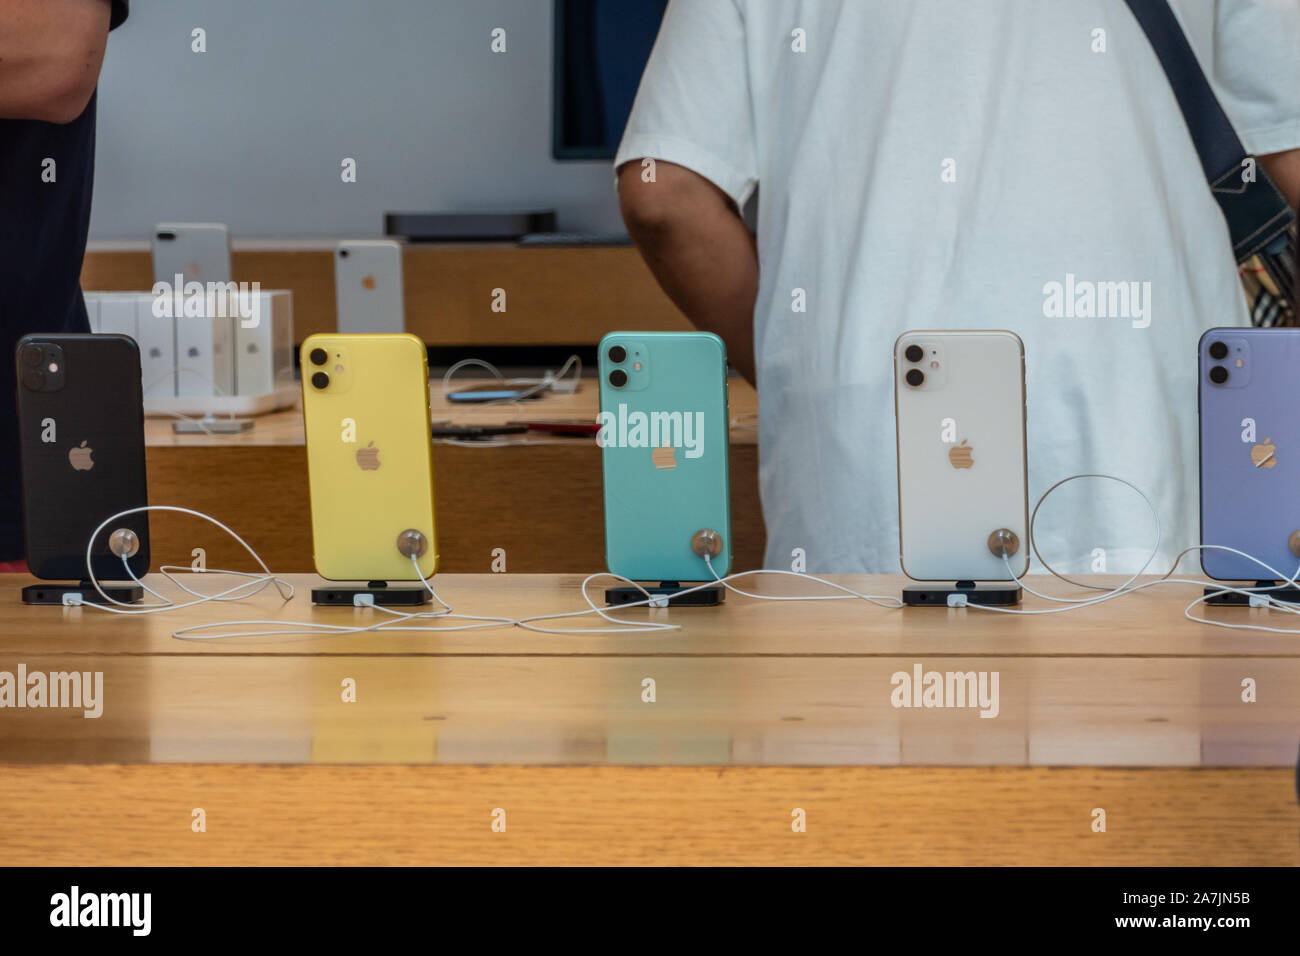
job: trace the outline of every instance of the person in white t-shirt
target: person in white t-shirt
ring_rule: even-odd
[[[1250,324],[1226,229],[1170,87],[1143,32],[1121,0],[672,0],[651,56],[615,162],[624,221],[660,284],[693,324],[723,336],[731,362],[760,392],[760,489],[768,538],[766,566],[788,568],[800,548],[809,572],[899,571],[891,356],[894,339],[907,329],[1011,329],[1026,345],[1031,500],[1060,478],[1083,472],[1113,473],[1139,485],[1157,506],[1165,535],[1155,571],[1198,538],[1196,342],[1207,327]],[[1184,0],[1174,8],[1237,131],[1294,206],[1300,191],[1300,0]],[[1155,529],[1140,497],[1113,483],[1071,482],[1040,513],[1037,540],[1044,557],[1060,570],[1134,571],[1150,551]],[[1135,293],[1121,314],[1079,316],[1059,307],[1065,290],[1124,281]],[[757,236],[752,236],[740,213],[757,194]]]

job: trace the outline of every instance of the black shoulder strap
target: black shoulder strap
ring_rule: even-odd
[[[1204,174],[1228,222],[1237,260],[1242,261],[1261,251],[1279,251],[1285,245],[1286,234],[1294,214],[1262,169],[1256,169],[1254,181],[1245,181],[1243,164],[1248,155],[1218,100],[1167,0],[1124,0],[1150,42],[1170,84],[1196,148]]]

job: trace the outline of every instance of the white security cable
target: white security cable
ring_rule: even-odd
[[[1300,613],[1300,606],[1279,600],[1267,593],[1283,587],[1295,587],[1300,574],[1300,566],[1289,576],[1253,556],[1234,548],[1221,545],[1194,545],[1180,551],[1167,574],[1150,581],[1136,583],[1137,579],[1156,557],[1163,536],[1156,507],[1147,495],[1134,484],[1120,477],[1104,474],[1091,473],[1065,478],[1048,488],[1039,498],[1033,510],[1028,531],[1029,544],[1034,554],[1049,572],[1067,583],[1105,592],[1092,598],[1073,598],[1049,595],[1032,589],[1012,568],[1007,555],[1001,556],[1009,578],[1034,596],[1065,606],[1036,609],[1021,609],[969,603],[964,606],[997,613],[1027,615],[1058,613],[1079,609],[1164,584],[1185,584],[1214,589],[1212,593],[1204,593],[1184,608],[1184,617],[1195,622],[1237,629],[1257,630],[1285,634],[1300,634],[1300,630],[1278,628],[1254,624],[1234,624],[1191,615],[1192,608],[1220,595],[1232,593],[1263,598],[1266,607],[1287,613]],[[1134,490],[1149,507],[1156,530],[1156,540],[1146,560],[1138,570],[1120,585],[1110,588],[1076,582],[1054,570],[1040,555],[1034,537],[1035,521],[1039,510],[1047,498],[1058,488],[1069,482],[1083,478],[1096,478],[1116,481]],[[1232,553],[1254,562],[1283,584],[1242,587],[1191,578],[1176,578],[1172,576],[1185,556],[1191,551],[1217,550]]]
[[[107,604],[83,602],[82,606],[123,614],[146,614],[186,608],[216,601],[238,601],[252,597],[273,583],[285,603],[294,596],[293,584],[273,574],[253,548],[227,525],[201,512],[176,506],[156,505],[124,510],[104,520],[89,537],[86,553],[88,578]],[[332,624],[319,621],[243,620],[192,625],[172,632],[176,639],[208,640],[232,637],[293,636],[337,636],[375,632],[449,632],[515,626],[542,634],[611,634],[677,630],[682,626],[664,621],[631,621],[609,613],[648,606],[653,609],[668,606],[673,599],[719,585],[745,598],[776,601],[861,600],[889,610],[904,606],[898,597],[866,594],[818,576],[777,569],[760,569],[719,576],[708,555],[703,558],[714,579],[664,595],[652,595],[640,583],[607,571],[584,577],[580,590],[587,609],[515,618],[455,613],[420,570],[417,556],[411,556],[415,576],[438,604],[437,610],[409,612],[379,605],[368,605],[388,617],[368,624]],[[104,591],[94,571],[91,552],[95,540],[110,525],[128,515],[151,511],[167,511],[200,517],[229,534],[250,554],[263,573],[209,569],[199,573],[240,577],[247,580],[211,595],[187,587],[172,573],[191,569],[167,564],[159,568],[164,578],[195,600],[176,602],[148,586],[131,570],[128,555],[120,556],[126,575],[160,602],[141,606],[116,600]],[[1290,577],[1250,554],[1223,545],[1195,545],[1180,551],[1166,575],[1143,583],[1136,581],[1158,553],[1162,533],[1154,504],[1139,488],[1122,478],[1101,474],[1074,475],[1051,486],[1037,501],[1027,534],[1032,552],[1042,560],[1034,543],[1035,517],[1049,494],[1068,482],[1086,477],[1117,481],[1136,491],[1151,509],[1156,528],[1156,542],[1142,567],[1121,584],[1108,589],[1074,582],[1042,562],[1050,572],[1068,583],[1103,591],[1096,596],[1080,598],[1050,595],[1029,588],[1003,555],[1008,578],[1035,596],[1060,606],[1025,609],[968,603],[964,606],[1002,614],[1046,614],[1073,611],[1163,584],[1186,584],[1212,589],[1187,605],[1183,613],[1188,620],[1213,626],[1285,634],[1300,634],[1300,630],[1253,624],[1240,624],[1194,616],[1191,609],[1215,596],[1231,593],[1256,597],[1260,605],[1285,613],[1300,614],[1300,604],[1281,601],[1270,593],[1281,587],[1296,587],[1300,566]],[[1196,550],[1219,550],[1247,558],[1283,584],[1242,587],[1196,579],[1173,577],[1183,557]],[[730,582],[755,575],[778,575],[813,581],[842,593],[811,595],[772,595],[752,593]],[[612,606],[599,606],[589,593],[592,581],[608,577],[632,586],[646,596],[643,600]],[[614,627],[547,627],[540,623],[588,616],[593,614]],[[267,629],[228,631],[249,626]],[[449,625],[441,622],[451,620],[468,622]]]
[[[575,383],[581,380],[582,362],[577,354],[570,356],[553,377],[535,378],[505,378],[495,366],[485,360],[474,358],[469,358],[458,361],[448,368],[442,377],[442,387],[444,396],[450,391],[451,380],[456,372],[465,367],[480,367],[490,372],[497,382],[509,386],[527,386],[521,393],[511,398],[486,400],[482,404],[517,403],[548,390],[564,379],[569,370],[573,367]]]
[[[565,445],[572,446],[576,440],[572,438],[538,438],[528,434],[517,434],[519,435],[494,436],[482,439],[469,439],[438,437],[433,438],[433,443],[458,447],[480,449],[514,447],[535,447],[545,445]]]
[[[745,597],[764,600],[788,601],[861,599],[873,604],[890,609],[903,607],[902,599],[890,596],[878,596],[863,594],[845,586],[813,575],[780,569],[759,569],[731,574],[724,578],[718,576],[711,563],[711,557],[706,552],[704,560],[710,571],[714,575],[715,583],[721,584],[728,590]],[[747,592],[726,583],[734,579],[752,575],[784,575],[817,582],[846,593],[829,595],[766,595]]]
[[[634,622],[614,617],[606,611],[614,609],[627,609],[645,606],[659,606],[674,597],[695,592],[713,585],[708,582],[674,592],[670,595],[652,595],[639,583],[612,572],[597,572],[586,577],[581,584],[581,594],[589,608],[584,610],[532,616],[516,620],[515,625],[527,630],[549,634],[593,634],[630,633],[680,629],[680,625],[663,622]],[[588,589],[591,582],[602,577],[608,577],[630,585],[646,595],[645,600],[604,607],[597,605],[590,596]],[[548,628],[537,626],[537,621],[564,619],[594,614],[609,622],[621,626],[617,628]]]
[[[607,611],[611,609],[627,609],[645,606],[669,606],[672,599],[721,584],[725,588],[740,595],[762,600],[794,601],[811,600],[841,600],[860,599],[890,609],[902,607],[902,600],[896,597],[867,595],[820,577],[791,571],[761,569],[737,572],[721,578],[711,564],[711,556],[705,555],[704,560],[715,579],[663,595],[652,595],[639,583],[610,571],[593,574],[584,579],[581,588],[583,598],[589,606],[587,610],[535,616],[516,621],[517,626],[543,633],[575,634],[617,633],[677,629],[681,626],[660,622],[632,622],[611,616]],[[730,581],[746,577],[765,574],[789,576],[817,582],[845,593],[829,595],[764,595],[747,592],[733,586]],[[647,596],[644,600],[607,607],[597,606],[588,593],[589,582],[602,577],[610,577],[632,586]],[[582,629],[542,628],[535,625],[537,621],[583,616],[593,612],[605,620],[622,626],[618,628],[586,628]]]
[[[304,636],[340,636],[370,632],[450,632],[512,625],[516,622],[512,618],[461,614],[454,613],[450,605],[441,598],[419,568],[417,554],[410,557],[416,576],[441,608],[434,611],[406,612],[376,604],[368,606],[391,616],[369,625],[337,625],[317,621],[293,622],[274,620],[254,620],[214,622],[189,626],[173,632],[173,638],[193,640],[210,640],[234,637],[255,637],[285,635]],[[424,626],[420,627],[398,626],[404,622],[438,620],[446,619],[466,620],[474,623],[446,626]],[[233,627],[245,625],[268,625],[275,629],[268,630],[204,633],[212,629]]]
[[[85,602],[79,606],[126,615],[155,613],[186,608],[214,601],[244,600],[274,583],[286,603],[295,594],[292,584],[272,574],[262,558],[241,536],[217,519],[195,510],[176,506],[155,505],[123,510],[105,519],[91,534],[86,551],[88,579],[108,604]],[[253,558],[263,571],[262,575],[246,572],[209,569],[200,573],[232,575],[248,579],[216,594],[203,594],[184,585],[171,572],[186,570],[182,566],[166,565],[160,568],[162,575],[196,600],[176,602],[143,583],[130,567],[128,555],[121,558],[126,575],[160,602],[142,606],[116,600],[104,591],[92,566],[92,546],[106,527],[129,515],[151,511],[166,511],[192,515],[210,522],[234,538]],[[620,626],[617,631],[676,629],[678,624],[625,622],[610,616],[593,602],[586,589],[590,581],[601,574],[590,575],[581,588],[589,610],[534,617],[518,620],[509,617],[457,614],[440,596],[418,566],[418,557],[410,556],[416,577],[441,608],[435,611],[405,612],[379,605],[371,606],[390,617],[367,625],[338,625],[318,621],[290,622],[275,620],[250,620],[213,622],[189,626],[173,632],[173,638],[197,640],[285,635],[310,636],[337,636],[378,631],[413,631],[430,632],[470,630],[514,625],[545,633],[588,633],[586,629],[550,629],[537,626],[536,621],[595,613]],[[402,626],[410,623],[446,619],[472,622],[449,626]],[[268,629],[205,633],[218,628],[242,627],[254,624]],[[593,633],[614,633],[613,628]]]
[[[222,598],[256,586],[255,594],[272,582],[286,602],[293,597],[294,589],[290,583],[272,574],[262,559],[243,538],[223,523],[201,512],[177,506],[153,505],[123,510],[105,519],[92,533],[88,541],[85,555],[88,579],[106,603],[88,603],[83,605],[113,612],[129,614],[144,614],[193,606]],[[95,573],[92,560],[92,549],[95,541],[107,526],[128,515],[152,511],[165,511],[186,514],[204,519],[222,529],[237,541],[254,559],[262,569],[263,575],[214,595],[202,595],[197,600],[175,604],[151,589],[146,589],[165,603],[154,605],[140,606],[114,599],[104,591]],[[122,561],[128,575],[138,584],[144,586],[130,569],[127,556],[123,556]],[[207,573],[224,573],[219,570]],[[109,603],[118,607],[108,607]]]
[[[1117,592],[1122,591],[1143,573],[1158,556],[1163,534],[1157,508],[1146,494],[1133,483],[1123,478],[1106,474],[1086,473],[1065,478],[1052,485],[1039,497],[1031,514],[1028,530],[1028,542],[1033,554],[1050,574],[1073,585],[1097,590]],[[1084,584],[1074,581],[1059,573],[1043,559],[1037,547],[1035,532],[1036,520],[1040,509],[1049,496],[1057,489],[1073,481],[1090,478],[1104,479],[1121,483],[1137,493],[1150,510],[1155,527],[1155,540],[1150,553],[1140,567],[1122,584],[1115,588]],[[1032,595],[1049,600],[1070,603],[1088,603],[1086,599],[1059,598],[1039,593],[1017,579],[1017,583]],[[1006,554],[1003,559],[1010,569]]]
[[[1194,607],[1220,595],[1231,593],[1262,599],[1263,605],[1271,610],[1294,614],[1300,613],[1300,605],[1282,601],[1264,592],[1295,584],[1295,574],[1290,578],[1276,572],[1279,579],[1284,579],[1284,584],[1250,587],[1238,587],[1216,582],[1190,578],[1174,578],[1173,569],[1165,576],[1133,585],[1121,591],[1111,591],[1082,603],[1072,603],[1065,606],[1040,609],[1016,609],[974,604],[964,606],[997,613],[1029,615],[1067,612],[1165,584],[1184,584],[1213,589],[1209,594],[1204,592],[1184,608],[1184,615],[1188,620],[1212,626],[1293,635],[1300,634],[1300,629],[1288,629],[1255,624],[1238,624],[1194,616],[1191,612]],[[1271,571],[1270,567],[1252,556],[1225,546],[1199,545],[1187,549],[1178,556],[1194,550],[1227,550],[1252,560]],[[1012,578],[1023,585],[1008,564],[1008,571]],[[1043,596],[1050,600],[1060,600],[1049,596]]]

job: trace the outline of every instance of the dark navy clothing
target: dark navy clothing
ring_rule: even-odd
[[[14,350],[19,337],[34,332],[90,332],[79,282],[91,210],[95,144],[97,96],[93,96],[83,113],[69,124],[56,124],[33,120],[0,120],[0,562],[23,557],[17,426],[15,403],[16,384]],[[129,0],[112,0],[112,28],[127,18]],[[45,181],[50,159],[53,163],[53,181]]]

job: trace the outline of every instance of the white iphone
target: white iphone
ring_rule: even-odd
[[[205,298],[214,283],[224,285],[233,282],[228,228],[220,223],[161,223],[156,226],[153,241],[153,264],[156,283],[165,283],[167,287],[189,300],[195,283],[202,287],[205,303],[217,301]],[[186,397],[234,394],[234,340],[236,319],[234,314],[211,315],[206,304],[204,315],[192,315],[186,311],[177,311],[175,317],[161,320],[174,326],[175,375],[174,394]],[[157,327],[153,333],[161,340],[165,330]]]
[[[1024,368],[1024,349],[1020,338],[1010,331],[911,331],[897,338],[894,351],[901,565],[907,576],[924,581],[994,581],[1025,574],[1029,560]]]
[[[155,282],[164,282],[174,287],[177,275],[182,277],[182,285],[191,282],[207,283],[212,282],[229,283],[232,279],[232,271],[228,229],[224,224],[208,223],[162,223],[156,225],[152,245]]]
[[[338,244],[335,254],[335,270],[338,331],[342,333],[401,333],[405,331],[405,319],[401,244],[394,240],[346,240]]]

